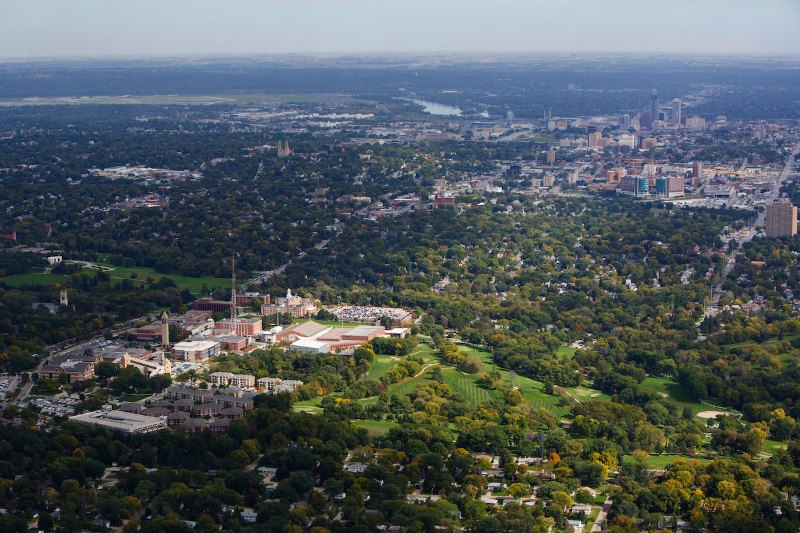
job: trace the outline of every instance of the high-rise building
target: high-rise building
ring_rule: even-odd
[[[685,178],[678,176],[669,176],[667,177],[660,177],[655,180],[656,193],[661,196],[666,197],[681,196],[684,192]]]
[[[766,233],[767,237],[780,237],[793,236],[797,234],[797,208],[789,203],[781,202],[768,205],[766,209]]]
[[[556,152],[554,147],[550,147],[547,152],[547,163],[550,165],[554,164],[556,160]]]
[[[681,107],[682,103],[680,99],[677,98],[672,101],[672,120],[674,125],[679,128],[681,124],[682,117],[681,116],[682,111]]]
[[[594,148],[601,147],[601,144],[603,136],[601,132],[593,132],[588,134],[588,144],[589,148]]]
[[[703,163],[695,161],[692,165],[692,175],[691,186],[698,186],[702,185],[703,173]]]
[[[658,93],[657,89],[652,89],[650,97],[650,113],[651,121],[657,121],[659,118],[659,102]]]
[[[507,110],[506,117],[507,122],[513,122],[515,118],[514,112],[511,110]]]

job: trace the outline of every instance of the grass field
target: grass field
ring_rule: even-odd
[[[705,464],[709,463],[710,459],[705,458],[680,455],[674,455],[666,454],[664,455],[650,455],[648,459],[648,465],[654,469],[663,469],[671,464],[677,459],[693,459]],[[634,459],[633,455],[626,455],[622,458],[624,463],[633,463]]]
[[[497,368],[502,378],[513,382],[523,395],[531,407],[535,409],[544,408],[552,412],[557,416],[565,416],[569,410],[569,406],[563,402],[559,395],[551,395],[544,392],[544,383],[527,377],[516,375],[512,376],[511,372],[505,369]],[[610,400],[609,395],[584,387],[566,387],[562,389],[566,395],[579,402],[591,399]],[[488,351],[460,344],[458,349],[470,356],[478,357],[484,365],[484,370],[490,370],[496,367],[492,359],[492,355]]]
[[[392,368],[397,364],[398,361],[388,356],[377,356],[370,366],[369,370],[359,378],[362,381],[378,381]]]
[[[560,417],[567,416],[570,410],[570,400],[580,402],[592,399],[610,400],[609,396],[598,391],[584,387],[570,387],[560,388],[561,393],[552,395],[544,392],[544,383],[496,367],[489,351],[463,345],[459,345],[458,349],[468,355],[479,358],[483,365],[482,371],[490,371],[496,368],[503,379],[512,382],[523,395],[529,405],[534,409],[544,408]],[[448,385],[471,405],[478,405],[486,401],[500,396],[502,392],[485,388],[478,385],[478,375],[467,374],[439,360],[432,345],[425,343],[419,345],[412,355],[419,357],[424,361],[423,371],[414,376],[388,386],[386,392],[390,396],[404,396],[412,394],[417,387],[430,381],[434,368],[438,366],[441,370],[444,382]],[[398,359],[387,356],[377,356],[361,380],[377,381],[397,364]],[[321,398],[294,403],[294,410],[315,413],[322,413]],[[358,400],[362,405],[376,402],[375,397]]]
[[[787,450],[787,443],[773,440],[766,439],[762,447],[762,452],[774,455],[778,451]]]
[[[725,345],[722,347],[728,349],[754,345],[759,345],[763,346],[776,344],[780,342],[786,341],[790,342],[800,338],[800,335],[795,335],[793,336],[775,337],[762,342],[758,342],[753,340],[751,340]]]
[[[69,279],[68,276],[54,274],[32,273],[26,273],[0,278],[0,282],[4,283],[12,287],[18,287],[36,285],[50,286],[59,283],[64,283]]]
[[[577,349],[571,346],[563,345],[556,350],[555,354],[557,358],[562,359],[571,359],[574,355]]]
[[[293,405],[293,410],[300,412],[306,412],[314,414],[321,414],[323,411],[321,404],[323,397],[317,397],[312,399],[303,401],[297,402]]]
[[[383,420],[379,421],[373,420],[353,420],[352,422],[355,426],[367,429],[370,435],[382,435],[386,433],[391,429],[397,425],[397,422]]]
[[[112,280],[117,282],[128,278],[132,283],[144,284],[149,277],[156,282],[164,278],[172,279],[180,290],[187,289],[197,295],[201,295],[204,283],[209,291],[218,288],[230,286],[230,280],[223,278],[203,278],[189,277],[171,274],[156,273],[153,268],[141,267],[119,267],[102,263],[96,263],[107,272]],[[0,281],[14,287],[18,287],[30,285],[52,285],[65,282],[69,279],[67,275],[36,273],[28,273],[0,278]],[[98,269],[88,268],[83,268],[86,273],[96,272]],[[136,280],[130,277],[135,274]]]
[[[449,385],[452,389],[463,397],[467,403],[474,405],[478,405],[494,397],[499,396],[499,392],[486,389],[477,385],[477,376],[466,374],[451,367],[443,368],[442,374],[445,384]]]
[[[687,392],[680,384],[669,378],[647,377],[642,381],[641,386],[646,389],[655,392],[664,397],[668,397],[675,402],[682,408],[689,407],[696,416],[698,412],[706,411],[713,411],[734,412],[721,408],[717,408],[697,402],[693,401]]]

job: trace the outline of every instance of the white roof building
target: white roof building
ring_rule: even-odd
[[[329,353],[329,344],[325,342],[319,341],[312,339],[299,339],[291,344],[290,348],[301,352],[310,353]]]
[[[166,417],[154,417],[141,415],[117,410],[113,411],[105,410],[100,410],[81,414],[70,417],[70,420],[85,424],[102,426],[108,429],[120,431],[127,433],[145,433],[162,429],[167,428]]]

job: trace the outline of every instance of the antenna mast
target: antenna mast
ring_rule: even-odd
[[[238,313],[236,295],[236,287],[235,264],[235,253],[232,257],[232,277],[231,300],[231,320],[238,320]]]

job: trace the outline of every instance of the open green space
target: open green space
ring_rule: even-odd
[[[355,426],[367,429],[371,435],[382,435],[386,433],[391,429],[397,425],[397,422],[383,420],[379,421],[373,420],[353,420],[352,422]]]
[[[762,447],[762,451],[769,454],[773,455],[779,451],[783,451],[787,449],[787,443],[785,442],[778,441],[767,439],[764,443]]]
[[[59,283],[63,284],[69,279],[66,275],[35,273],[24,273],[0,278],[0,282],[1,282],[11,287],[18,287],[36,285],[42,285],[47,286]]]
[[[669,398],[676,403],[682,408],[689,407],[692,411],[694,415],[704,411],[720,411],[735,414],[731,411],[723,408],[713,407],[693,400],[685,389],[678,383],[670,378],[652,377],[646,377],[640,385],[645,389],[655,392],[665,398]]]
[[[723,345],[723,348],[729,349],[742,347],[754,345],[767,346],[776,344],[784,341],[791,342],[795,340],[800,339],[800,335],[794,335],[792,336],[776,337],[763,341],[748,340],[737,343]]]
[[[559,416],[565,416],[569,411],[569,404],[558,394],[547,394],[544,390],[544,383],[527,377],[518,375],[510,371],[496,366],[492,358],[492,354],[485,350],[465,345],[459,345],[459,350],[470,356],[478,357],[484,366],[484,370],[490,371],[496,368],[503,379],[511,382],[523,395],[531,407],[535,409],[544,408]],[[566,387],[560,388],[566,398],[579,402],[591,399],[611,400],[608,395],[595,390],[580,386],[581,387]]]
[[[465,401],[473,405],[478,405],[489,400],[493,397],[499,395],[499,391],[493,391],[479,386],[476,382],[478,378],[474,375],[466,374],[452,367],[447,367],[442,370],[442,374],[445,384],[449,385],[452,389],[463,397]]]
[[[678,459],[696,460],[703,464],[707,464],[712,461],[708,458],[671,454],[664,454],[662,455],[650,455],[648,458],[648,465],[653,469],[664,469]],[[631,455],[626,455],[622,458],[624,463],[633,463],[635,458]]]
[[[323,411],[321,404],[323,397],[317,397],[311,399],[297,402],[293,404],[293,410],[300,412],[306,412],[314,414],[321,414]]]
[[[194,294],[203,295],[204,284],[207,291],[230,286],[230,280],[225,278],[210,278],[190,277],[173,274],[156,273],[154,269],[146,267],[120,267],[104,263],[95,263],[96,267],[84,267],[83,271],[89,273],[96,272],[100,270],[107,272],[112,280],[117,282],[127,279],[132,283],[143,284],[149,278],[155,281],[159,281],[163,278],[170,278],[180,290],[187,289]],[[34,285],[54,285],[58,283],[65,283],[69,280],[69,276],[59,274],[27,273],[0,278],[2,282],[10,286],[15,287]]]
[[[137,402],[146,398],[150,396],[149,394],[127,394],[122,396],[121,395],[120,400],[127,402]]]
[[[361,381],[378,381],[392,368],[397,364],[397,360],[389,356],[377,356],[370,366],[367,372],[363,374],[360,378]]]
[[[112,280],[131,279],[132,274],[142,282],[148,278],[158,281],[164,278],[168,278],[175,282],[176,286],[181,290],[186,289],[190,290],[194,294],[202,294],[204,284],[209,291],[215,288],[230,287],[230,280],[225,278],[212,278],[190,277],[173,274],[167,274],[157,273],[154,269],[146,267],[120,267],[108,264],[101,263],[97,263],[98,266],[106,268],[108,273]]]
[[[556,350],[555,355],[560,359],[571,359],[575,354],[576,350],[577,349],[571,346],[563,345]]]

